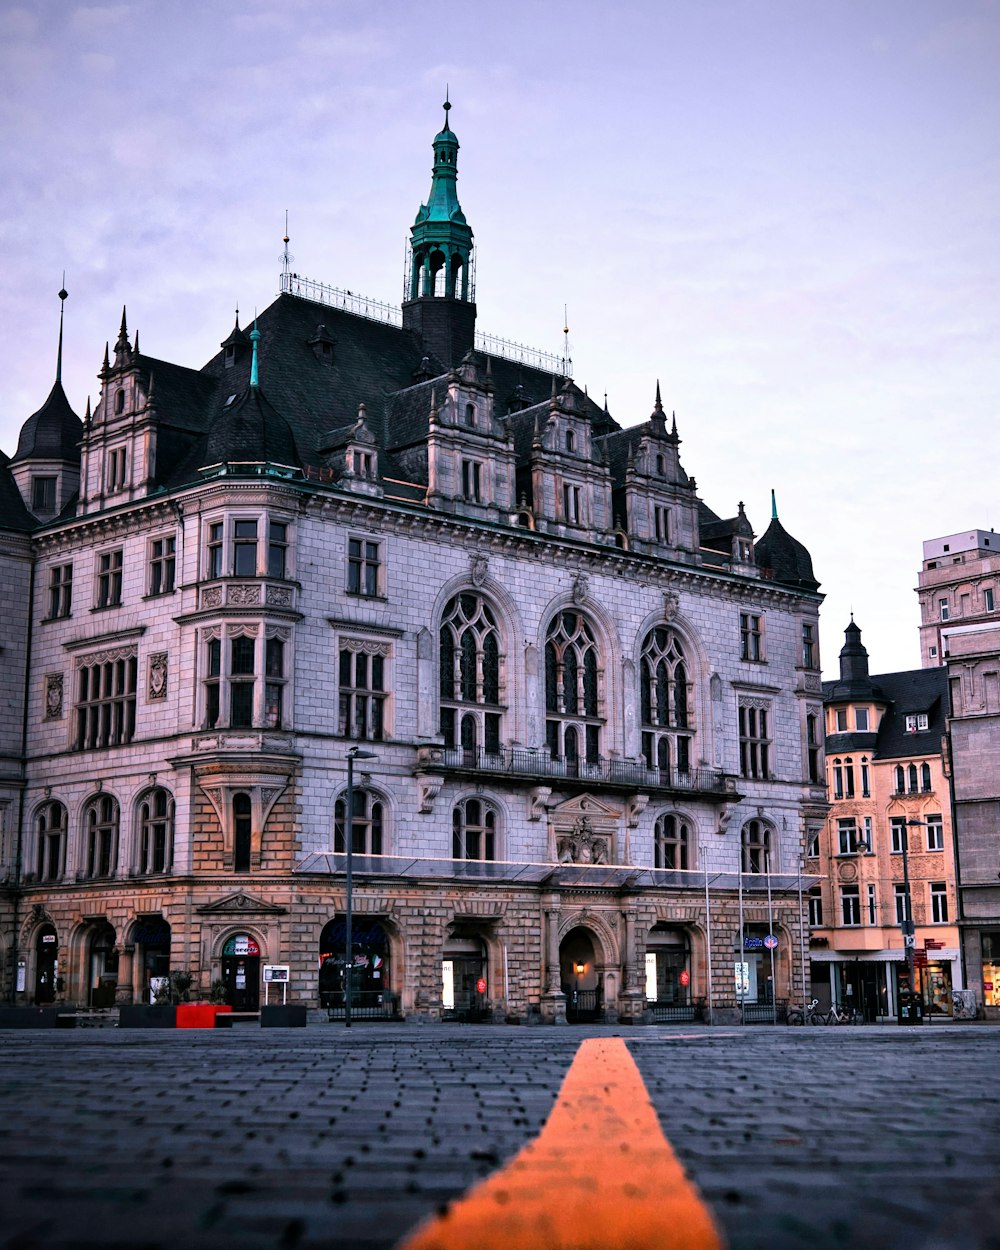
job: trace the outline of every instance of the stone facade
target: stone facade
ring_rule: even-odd
[[[806,552],[776,521],[757,542],[743,511],[722,520],[699,500],[658,397],[650,421],[624,430],[563,373],[478,354],[467,341],[475,307],[452,296],[418,295],[402,328],[296,295],[286,273],[283,293],[248,335],[237,327],[202,371],[139,355],[123,326],[101,369],[102,397],[81,428],[80,496],[64,515],[6,527],[0,572],[17,617],[4,652],[2,907],[8,992],[17,1000],[102,1004],[147,999],[170,967],[194,972],[199,990],[255,1007],[265,966],[288,968],[288,998],[343,1010],[347,752],[355,750],[352,864],[355,1007],[421,1018],[641,1020],[699,1009],[733,1019],[740,999],[768,1003],[805,992],[802,848],[824,817],[825,793],[808,727],[821,712],[817,616],[820,598]],[[420,342],[420,301],[433,300],[434,342]],[[16,480],[29,507],[33,460],[25,449]],[[434,151],[458,149],[446,125]],[[21,700],[27,699],[26,750],[19,739]]]
[[[993,531],[975,530],[925,542],[918,589],[921,606],[921,657],[925,667],[940,666],[947,675],[950,710],[948,725],[953,776],[955,830],[959,877],[959,919],[967,983],[988,1018],[1000,1019],[1000,782],[997,777],[1000,746],[1000,539]]]

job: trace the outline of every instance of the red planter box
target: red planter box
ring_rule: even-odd
[[[215,1028],[215,1016],[220,1013],[228,1013],[232,1011],[231,1006],[206,1003],[183,1003],[176,1006],[176,1028]]]

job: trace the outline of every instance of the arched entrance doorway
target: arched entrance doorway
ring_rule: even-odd
[[[260,976],[260,947],[255,938],[245,933],[238,933],[231,936],[224,944],[221,957],[221,978],[225,987],[225,1000],[235,1011],[257,1011],[259,1006]]]
[[[645,990],[647,1005],[655,1020],[694,1020],[694,1008],[692,1002],[690,939],[688,933],[683,929],[658,922],[647,935],[645,963]]]
[[[568,932],[560,944],[560,976],[561,988],[566,997],[566,1018],[568,1023],[596,1022],[603,1019],[604,1005],[602,1001],[601,980],[597,963],[597,952],[591,932],[583,927],[577,927]]]
[[[102,922],[95,927],[90,940],[89,971],[89,1003],[92,1008],[108,1008],[114,1006],[117,986],[119,956],[116,948],[116,934],[114,929],[108,922]]]
[[[487,949],[482,937],[475,933],[459,928],[446,938],[442,953],[442,1008],[445,1019],[467,1022],[481,1022],[489,1018],[489,989]]]
[[[38,1006],[54,1002],[57,987],[58,965],[58,938],[53,925],[46,924],[39,929],[35,941],[35,982],[34,1001]]]
[[[352,915],[352,971],[351,993],[352,1019],[382,1018],[396,1014],[390,976],[390,942],[386,930],[378,920],[363,916]],[[319,988],[320,1004],[328,1009],[331,1018],[343,1017],[345,1008],[346,930],[346,916],[340,915],[328,922],[321,933],[319,956]]]
[[[136,979],[140,1002],[153,1004],[158,989],[164,988],[169,979],[171,931],[170,926],[162,916],[150,915],[139,919],[133,932],[132,940],[136,948]]]

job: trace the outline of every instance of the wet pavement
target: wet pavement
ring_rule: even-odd
[[[666,1135],[711,1207],[734,1250],[1000,1250],[1000,1029],[977,1025],[796,1029],[783,1027],[622,1029],[458,1026],[320,1024],[304,1029],[13,1031],[0,1031],[0,1248],[22,1250],[388,1250],[417,1223],[500,1165],[541,1129],[583,1037],[621,1035],[640,1069]]]

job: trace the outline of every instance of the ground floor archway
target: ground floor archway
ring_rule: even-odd
[[[221,976],[225,989],[225,1001],[236,1011],[255,1011],[259,1009],[261,951],[257,940],[249,934],[239,932],[229,937],[223,945],[221,957]]]
[[[487,946],[481,935],[458,927],[446,937],[442,952],[442,1009],[444,1018],[468,1022],[482,1021],[489,1018],[489,975]]]
[[[346,949],[346,916],[338,915],[328,922],[322,930],[319,947],[319,1002],[335,1017],[345,1012],[346,975],[350,968],[352,1015],[361,1018],[392,1014],[394,999],[391,980],[390,939],[387,930],[379,920],[363,915],[352,915],[351,951],[349,958]]]
[[[118,980],[119,954],[116,948],[116,931],[107,921],[96,924],[89,939],[89,1006],[100,1009],[114,1007]]]
[[[35,981],[33,1002],[38,1005],[52,1003],[56,998],[58,973],[58,940],[55,928],[50,923],[40,926],[35,938]]]
[[[603,962],[603,951],[595,934],[584,926],[577,926],[569,931],[560,942],[559,953],[561,988],[566,1000],[566,1019],[568,1023],[580,1023],[597,1022],[603,1018],[605,1008],[602,982]]]

